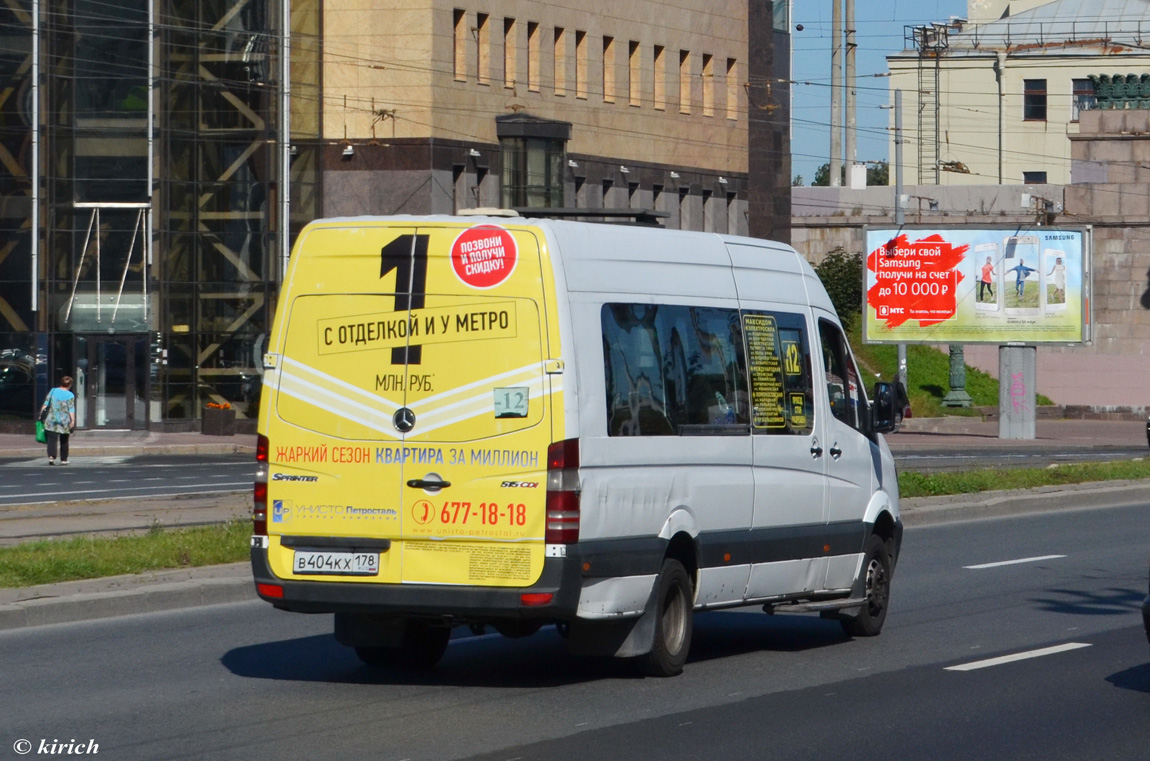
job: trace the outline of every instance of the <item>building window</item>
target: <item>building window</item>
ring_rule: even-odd
[[[527,74],[528,90],[534,92],[540,92],[540,37],[539,24],[535,22],[528,22],[527,29],[527,40],[528,44],[527,59]]]
[[[1023,171],[1023,184],[1047,184],[1047,171]]]
[[[569,123],[540,119],[519,114],[496,117],[496,133],[500,143],[502,156],[502,205],[506,208],[551,208],[564,206],[564,168],[566,164],[566,144],[570,137],[571,127]]]
[[[1073,79],[1072,82],[1071,122],[1079,122],[1081,110],[1091,110],[1096,108],[1097,101],[1093,84],[1089,79]]]
[[[461,9],[454,9],[454,39],[453,72],[455,81],[466,81],[466,53],[467,29],[466,12]]]
[[[705,53],[702,57],[702,110],[703,116],[710,117],[714,115],[714,79],[713,56]]]
[[[504,18],[504,87],[510,89],[514,89],[517,81],[517,54],[516,33],[517,27],[515,18]]]
[[[563,177],[562,168],[565,163],[565,141],[545,138],[500,138],[503,171],[502,180],[503,207],[508,208],[530,207],[535,208],[559,207],[563,205]]]
[[[575,75],[575,83],[576,97],[582,99],[587,99],[587,70],[588,66],[587,51],[587,35],[585,31],[576,30],[575,35],[576,68]]]
[[[737,60],[732,58],[727,58],[726,93],[726,115],[729,120],[738,120],[739,98],[739,85],[737,65]]]
[[[452,203],[453,213],[457,213],[462,208],[466,208],[464,204],[468,203],[466,183],[467,174],[464,166],[456,164],[453,168]]]
[[[603,101],[607,103],[614,103],[616,78],[615,71],[615,50],[613,37],[604,36],[603,41],[602,70],[603,70],[602,85]]]
[[[1045,79],[1025,79],[1024,84],[1024,121],[1047,121],[1047,84]]]
[[[630,40],[628,55],[628,79],[629,105],[636,107],[641,106],[641,90],[642,86],[641,75],[641,47],[639,42]]]
[[[480,85],[490,85],[490,29],[489,14],[477,13],[476,31],[477,41],[477,80]]]
[[[789,17],[790,7],[790,3],[785,0],[773,0],[772,4],[773,24],[773,28],[775,32],[785,34],[790,34],[790,21]]]
[[[691,114],[691,92],[690,69],[690,52],[685,50],[680,50],[679,77],[679,86],[680,114]]]
[[[653,67],[654,89],[654,101],[653,105],[656,110],[665,110],[666,106],[666,65],[665,46],[655,45],[653,49],[654,56]]]
[[[568,57],[567,44],[567,35],[564,28],[556,27],[554,31],[554,95],[559,96],[565,96],[567,87],[567,61]]]

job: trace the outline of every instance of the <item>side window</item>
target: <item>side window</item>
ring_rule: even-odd
[[[813,430],[814,421],[813,388],[810,346],[804,315],[782,312],[746,312],[742,318],[747,347],[752,409],[751,421],[753,432],[759,434],[809,435]]]
[[[847,341],[839,328],[828,320],[819,320],[819,327],[828,392],[832,413],[834,417],[858,430],[862,430],[861,421],[866,405],[860,380],[850,353]]]
[[[642,436],[746,433],[749,416],[749,401],[746,389],[742,331],[737,310],[649,304],[606,304],[601,313],[604,351],[608,434],[612,436]]]

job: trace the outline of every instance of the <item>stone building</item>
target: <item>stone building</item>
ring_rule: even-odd
[[[259,406],[263,348],[293,236],[311,218],[336,215],[449,213],[467,207],[500,206],[541,210],[654,210],[666,226],[789,239],[789,3],[738,0],[557,5],[527,0],[493,0],[485,5],[425,0],[385,7],[358,0],[13,0],[0,6],[0,429],[28,430],[39,402],[59,375],[76,377],[80,428],[196,430],[207,403],[231,405],[248,431]]]
[[[1070,183],[1070,144],[1066,136],[1078,134],[1080,113],[1094,105],[1096,95],[1091,75],[1111,77],[1150,72],[1150,53],[1144,46],[1145,29],[1150,28],[1150,2],[1141,0],[968,0],[968,17],[907,30],[905,50],[888,56],[890,92],[903,91],[906,178],[908,183],[958,185]],[[1140,97],[1150,100],[1150,79]]]

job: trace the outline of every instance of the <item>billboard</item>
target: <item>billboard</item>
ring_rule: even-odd
[[[1087,230],[1059,228],[936,228],[867,229],[864,298],[864,338],[867,342],[948,343],[1080,343],[1088,340],[1089,274],[1089,240]]]

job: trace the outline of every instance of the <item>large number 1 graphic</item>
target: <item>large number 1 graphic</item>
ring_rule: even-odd
[[[405,234],[398,237],[381,249],[381,279],[394,269],[396,276],[394,308],[397,312],[424,308],[428,259],[428,235]],[[421,347],[416,344],[404,347],[395,347],[392,351],[392,364],[421,364]]]

